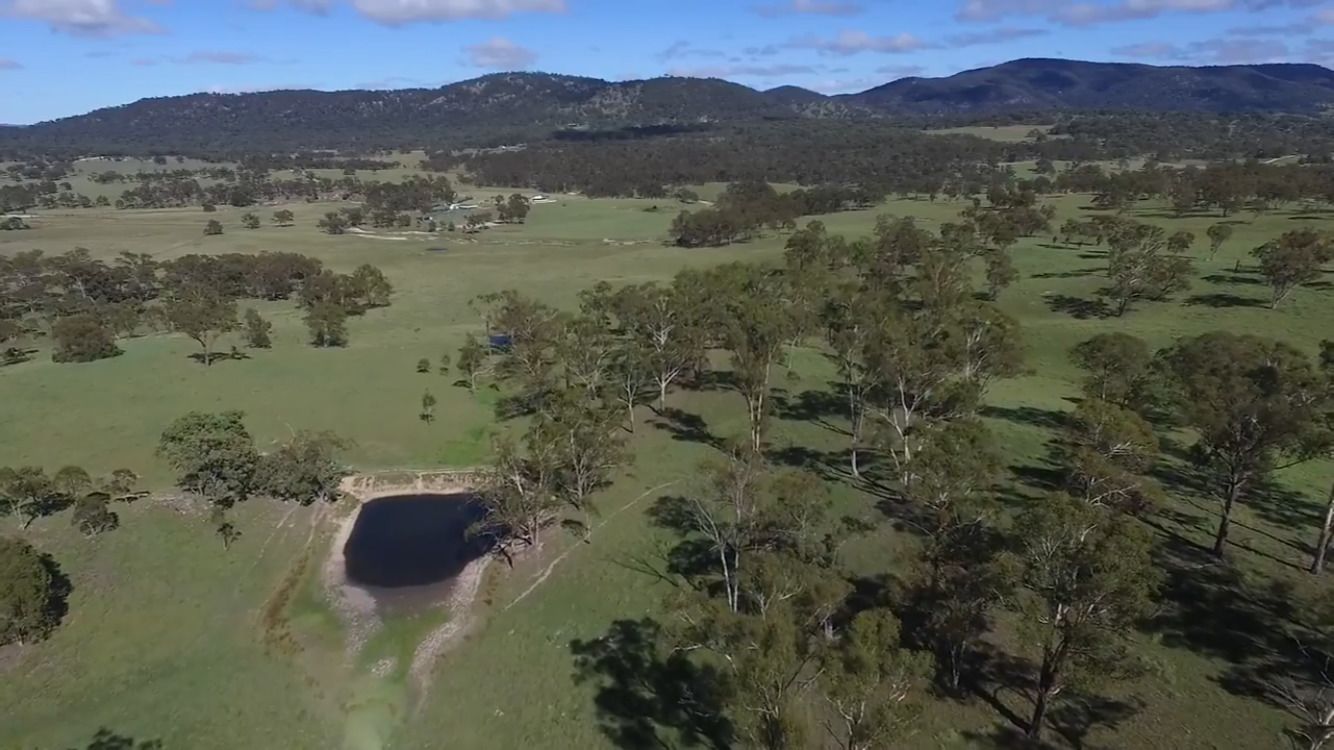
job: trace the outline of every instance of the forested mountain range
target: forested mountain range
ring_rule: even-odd
[[[422,146],[487,146],[541,138],[554,132],[614,132],[620,128],[814,118],[914,120],[1100,110],[1221,113],[1270,112],[1317,114],[1334,102],[1334,71],[1312,64],[1273,64],[1203,67],[1175,67],[1026,58],[941,78],[904,78],[860,93],[829,96],[787,85],[764,91],[721,80],[670,77],[624,82],[542,73],[500,73],[430,89],[321,91],[291,90],[237,94],[204,93],[151,99],[25,127],[0,129],[0,151],[31,148],[108,152],[205,151]]]

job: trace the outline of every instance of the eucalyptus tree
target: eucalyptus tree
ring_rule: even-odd
[[[1276,470],[1312,459],[1328,447],[1330,437],[1322,418],[1333,394],[1307,355],[1283,343],[1250,335],[1215,332],[1183,340],[1161,355],[1172,386],[1173,405],[1180,420],[1199,436],[1191,451],[1208,479],[1208,491],[1219,501],[1220,513],[1213,551],[1220,556],[1224,554],[1233,509],[1238,502],[1245,502]]]
[[[1020,619],[1021,642],[1038,656],[1034,706],[1027,733],[1030,740],[1039,741],[1051,705],[1075,680],[1102,679],[1123,675],[1133,660],[1125,644],[1139,619],[1148,613],[1159,578],[1150,556],[1151,541],[1146,531],[1123,514],[1110,514],[1073,498],[1056,496],[1037,504],[1017,522],[1016,553],[1022,587],[1015,601]]]

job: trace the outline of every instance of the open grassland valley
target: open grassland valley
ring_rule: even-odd
[[[1151,66],[1126,66],[1144,92],[1116,111],[1047,91],[1031,67],[1051,60],[998,65],[985,84],[944,78],[839,97],[684,78],[626,83],[511,73],[435,90],[252,93],[152,99],[92,115],[0,130],[0,749],[28,750],[837,749],[1141,748],[1318,750],[1334,746],[1334,586],[1326,569],[1334,522],[1334,123],[1305,106],[1334,75],[1269,66],[1181,69],[1229,95],[1189,103]],[[1024,88],[1030,110],[962,108],[980,85]],[[1061,95],[1095,70],[1070,62]]]

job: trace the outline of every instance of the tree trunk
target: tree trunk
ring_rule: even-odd
[[[864,408],[859,408],[857,398],[850,394],[849,398],[850,404],[850,467],[853,478],[861,479],[859,464],[859,447],[864,426],[865,415]]]
[[[1216,534],[1215,544],[1212,551],[1214,555],[1221,558],[1224,554],[1230,528],[1230,516],[1236,500],[1242,495],[1243,483],[1239,481],[1233,481],[1223,505],[1220,521]]]
[[[1334,484],[1331,484],[1325,517],[1319,536],[1315,551],[1313,562],[1310,569],[1311,574],[1322,574],[1330,541],[1331,533],[1334,529]]]
[[[659,382],[659,396],[658,403],[659,413],[662,413],[665,409],[665,404],[668,386],[668,381],[660,379]]]
[[[1047,659],[1043,664],[1039,678],[1037,698],[1026,735],[1029,740],[1036,743],[1039,739],[1048,708],[1051,695],[1054,689],[1057,675],[1055,670]]]
[[[747,399],[750,420],[751,446],[754,453],[759,454],[762,448],[762,428],[764,404],[764,393],[759,393]]]

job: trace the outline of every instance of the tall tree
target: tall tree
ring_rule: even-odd
[[[823,696],[834,714],[824,722],[826,730],[842,750],[869,750],[893,746],[920,714],[920,708],[913,698],[926,671],[923,655],[900,648],[900,626],[894,615],[884,608],[865,611],[856,615],[835,646],[823,660],[823,670],[820,677]]]
[[[192,412],[174,421],[163,433],[157,451],[177,472],[177,485],[183,489],[202,496],[219,508],[227,508],[249,497],[254,488],[254,479],[259,460],[253,439],[243,423],[243,412],[229,411],[215,414]]]
[[[487,350],[473,334],[469,333],[465,336],[465,341],[458,353],[457,366],[467,383],[470,392],[475,394],[478,378],[487,368]]]
[[[1128,334],[1116,332],[1095,335],[1072,348],[1070,355],[1072,360],[1087,373],[1082,386],[1084,393],[1089,397],[1127,407],[1142,406],[1142,401],[1148,391],[1151,374],[1152,355],[1145,341]]]
[[[370,264],[362,264],[355,269],[350,278],[350,286],[356,299],[366,308],[386,307],[390,304],[393,288],[391,284],[380,269]]]
[[[872,397],[880,386],[879,372],[868,365],[866,357],[870,339],[877,326],[877,311],[883,302],[878,295],[868,290],[862,290],[853,285],[848,285],[830,295],[823,313],[827,339],[832,357],[840,378],[840,385],[847,401],[850,445],[850,471],[854,477],[861,478],[859,454],[863,444],[866,420]]]
[[[556,518],[562,503],[556,492],[558,466],[553,444],[542,441],[531,442],[526,456],[512,440],[500,439],[494,445],[494,457],[479,497],[485,516],[470,528],[469,535],[489,539],[498,552],[510,560],[517,546],[540,548],[542,533]]]
[[[1234,505],[1244,500],[1278,469],[1316,456],[1329,439],[1319,418],[1331,395],[1306,355],[1283,343],[1254,336],[1215,332],[1180,341],[1162,356],[1172,382],[1175,409],[1182,422],[1196,431],[1199,437],[1191,452],[1209,479],[1209,490],[1220,503],[1220,518],[1213,550],[1216,555],[1224,554]]]
[[[1210,242],[1209,255],[1210,259],[1214,258],[1222,247],[1233,234],[1233,230],[1232,225],[1220,222],[1212,225],[1206,230],[1206,234]]]
[[[309,330],[312,344],[317,347],[340,347],[348,345],[348,336],[346,321],[348,316],[347,311],[341,304],[331,301],[318,301],[310,307],[305,317],[305,322]]]
[[[1256,248],[1251,254],[1260,261],[1260,271],[1272,288],[1271,309],[1275,309],[1295,288],[1319,278],[1324,264],[1334,258],[1334,245],[1328,237],[1311,229],[1287,231],[1278,238]]]
[[[1036,682],[1034,707],[1027,733],[1030,740],[1039,740],[1050,706],[1075,676],[1110,678],[1126,671],[1127,655],[1124,643],[1138,619],[1147,613],[1158,578],[1150,556],[1150,541],[1146,532],[1122,515],[1111,515],[1078,500],[1052,497],[1024,515],[1019,522],[1018,557],[1022,570],[1023,595],[1018,599],[1024,643],[1038,653],[1040,665]]]
[[[1115,302],[1116,315],[1123,315],[1137,299],[1157,300],[1164,300],[1172,294],[1189,288],[1189,275],[1193,265],[1188,257],[1170,254],[1167,250],[1163,230],[1158,227],[1132,223],[1109,238],[1108,269],[1107,273],[1110,283],[1104,293]]]
[[[350,473],[337,459],[338,453],[347,448],[348,442],[333,433],[300,431],[274,451],[261,457],[256,468],[256,489],[282,501],[292,501],[305,505],[317,502],[334,502],[342,496],[341,480]]]
[[[627,287],[617,292],[611,300],[611,307],[626,332],[645,355],[644,363],[651,365],[653,378],[657,386],[659,410],[665,408],[667,393],[673,382],[702,357],[706,333],[701,317],[704,311],[690,308],[690,297],[681,291],[679,279],[672,287],[664,288],[654,284]]]
[[[1329,546],[1334,539],[1334,480],[1331,480],[1325,516],[1315,548],[1312,565],[1310,569],[1312,573],[1319,574],[1323,572]],[[1322,341],[1319,361],[1321,369],[1326,378],[1331,397],[1330,406],[1325,415],[1326,429],[1334,434],[1334,340]],[[1334,456],[1334,450],[1330,450],[1331,455]]]
[[[71,496],[65,492],[39,467],[26,466],[17,468],[0,467],[0,508],[19,519],[22,528],[27,529],[36,519],[58,511],[67,506],[71,500]]]
[[[589,496],[609,482],[611,473],[625,458],[618,428],[620,414],[619,408],[588,399],[585,393],[567,391],[552,398],[547,410],[536,418],[527,440],[528,445],[543,444],[536,452],[551,455],[555,467],[554,490],[574,508],[590,513]]]
[[[1068,479],[1072,493],[1093,505],[1137,513],[1149,509],[1160,496],[1159,486],[1146,475],[1158,458],[1159,444],[1151,426],[1135,412],[1095,398],[1082,400],[1071,418],[1062,442],[1063,463],[1068,467]]]
[[[51,358],[56,362],[89,362],[118,355],[122,352],[116,345],[114,332],[91,314],[79,313],[58,319],[52,327],[51,334],[55,342]]]
[[[52,571],[54,564],[49,562],[26,541],[0,536],[0,646],[16,642],[20,646],[42,640],[59,624],[60,612],[58,601],[62,594],[57,578]]]
[[[1178,254],[1183,254],[1188,253],[1195,241],[1195,235],[1191,232],[1187,230],[1178,230],[1169,236],[1166,243],[1166,248],[1169,253]]]
[[[1014,267],[1010,254],[1006,251],[997,249],[985,253],[985,272],[987,284],[988,295],[991,300],[996,300],[1000,292],[1019,279],[1019,273]]]
[[[173,330],[184,334],[198,343],[203,350],[202,361],[207,366],[211,366],[214,358],[213,347],[218,338],[234,330],[238,326],[236,301],[215,288],[194,284],[186,288],[177,290],[164,306],[166,318]]]
[[[750,428],[750,447],[756,454],[761,450],[763,436],[771,406],[769,392],[773,368],[781,363],[793,330],[793,320],[789,310],[783,305],[780,281],[756,266],[733,265],[722,270],[724,282],[731,290],[726,300],[727,315],[720,321],[723,346],[731,351],[733,386],[745,401]]]
[[[246,343],[249,347],[267,349],[271,347],[271,337],[272,323],[266,320],[253,308],[247,308],[244,314],[244,326]]]

